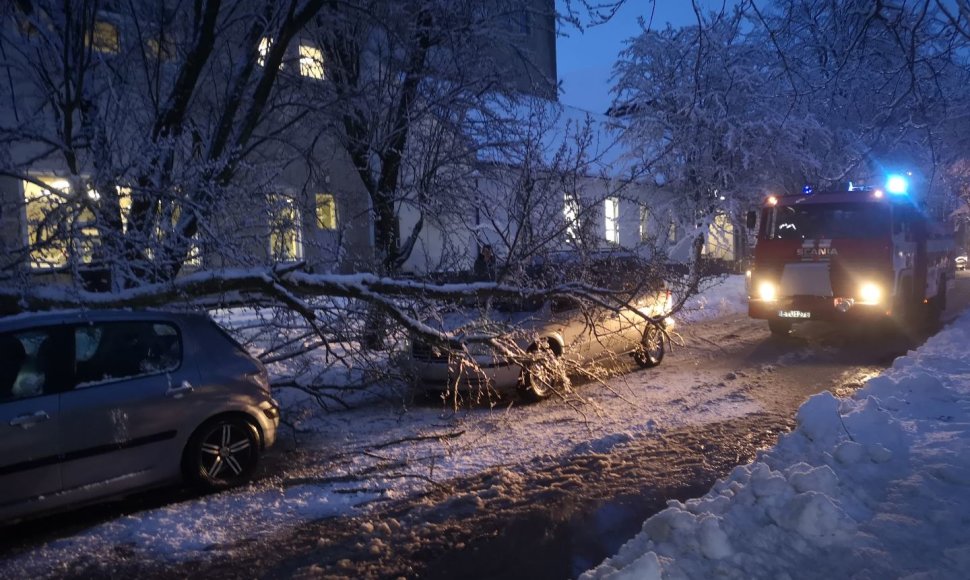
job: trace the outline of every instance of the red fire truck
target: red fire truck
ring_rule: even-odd
[[[753,268],[748,271],[749,317],[767,320],[772,334],[788,335],[794,323],[804,321],[866,321],[892,319],[907,325],[938,320],[945,307],[947,286],[954,277],[954,243],[943,225],[930,219],[909,197],[905,178],[893,175],[883,188],[851,188],[847,190],[768,197],[761,211]],[[748,227],[753,228],[758,221],[756,212],[749,212]]]

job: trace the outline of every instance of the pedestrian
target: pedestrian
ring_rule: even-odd
[[[480,249],[474,265],[474,275],[476,280],[483,281],[496,281],[496,259],[493,251],[491,245],[485,244]]]

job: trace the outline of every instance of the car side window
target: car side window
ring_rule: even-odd
[[[57,333],[49,329],[38,329],[0,335],[0,402],[27,398],[56,392],[65,379],[64,366],[58,359],[63,355],[65,346]]]
[[[557,296],[552,299],[550,307],[552,313],[557,313],[566,312],[579,309],[581,305],[580,301],[574,298],[566,296]]]
[[[179,333],[172,324],[144,321],[98,323],[77,327],[75,331],[75,381],[77,386],[82,387],[103,382],[175,371],[180,365],[182,347]]]

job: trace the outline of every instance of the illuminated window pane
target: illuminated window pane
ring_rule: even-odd
[[[265,61],[268,54],[272,45],[272,40],[268,38],[264,37],[260,39],[258,47],[258,54],[257,61],[260,66],[265,66]]]
[[[123,232],[127,232],[128,221],[131,204],[131,191],[130,187],[123,187],[119,186],[117,189],[119,197],[119,203],[121,211],[122,228]]]
[[[30,249],[30,257],[31,267],[41,269],[58,267],[67,264],[67,221],[54,213],[65,201],[60,193],[69,194],[70,186],[66,180],[52,177],[37,177],[36,180],[43,183],[46,187],[27,181],[23,182],[26,210],[28,245]]]
[[[639,209],[639,235],[641,241],[648,241],[650,236],[649,224],[650,216],[650,210],[645,206],[641,206]]]
[[[160,246],[167,243],[172,243],[171,238],[175,235],[175,231],[181,216],[182,208],[178,205],[167,205],[162,210],[162,203],[158,202],[159,211],[165,215],[170,226],[162,227],[166,223],[164,219],[158,222],[154,230],[154,237],[150,240],[145,249],[145,253],[149,259],[154,259],[155,255],[154,245]],[[184,261],[187,266],[202,267],[202,253],[200,232],[198,231],[189,239],[189,249]],[[130,194],[127,198],[127,206],[125,197],[120,198],[124,217],[130,204]]]
[[[270,251],[273,260],[281,262],[297,261],[303,259],[302,231],[299,208],[294,205],[291,200],[277,197],[273,200],[274,204],[273,213],[271,221],[270,242]]]
[[[299,47],[299,52],[300,74],[305,77],[317,79],[324,79],[323,57],[322,51],[312,45],[301,44]]]
[[[201,268],[203,264],[202,258],[203,258],[199,234],[197,233],[191,238],[188,256],[186,257],[185,264],[192,267]]]
[[[93,28],[90,34],[90,44],[95,50],[105,53],[117,53],[119,50],[119,37],[118,28],[115,24],[104,21],[95,21]]]
[[[710,225],[707,239],[707,243],[704,249],[707,254],[713,257],[724,259],[733,259],[734,233],[734,228],[733,224],[726,214],[718,214]]]
[[[322,193],[316,194],[316,213],[317,227],[324,230],[333,230],[337,228],[336,207],[335,199],[332,194]]]
[[[619,199],[615,198],[607,198],[604,202],[605,230],[605,237],[607,241],[617,244],[619,243]]]
[[[570,240],[574,240],[578,239],[579,229],[579,211],[580,209],[578,201],[574,195],[568,193],[564,195],[564,219],[566,223],[566,235]]]

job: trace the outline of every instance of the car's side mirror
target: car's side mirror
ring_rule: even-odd
[[[746,217],[746,225],[747,229],[754,229],[757,223],[757,212],[753,210],[747,212]]]

